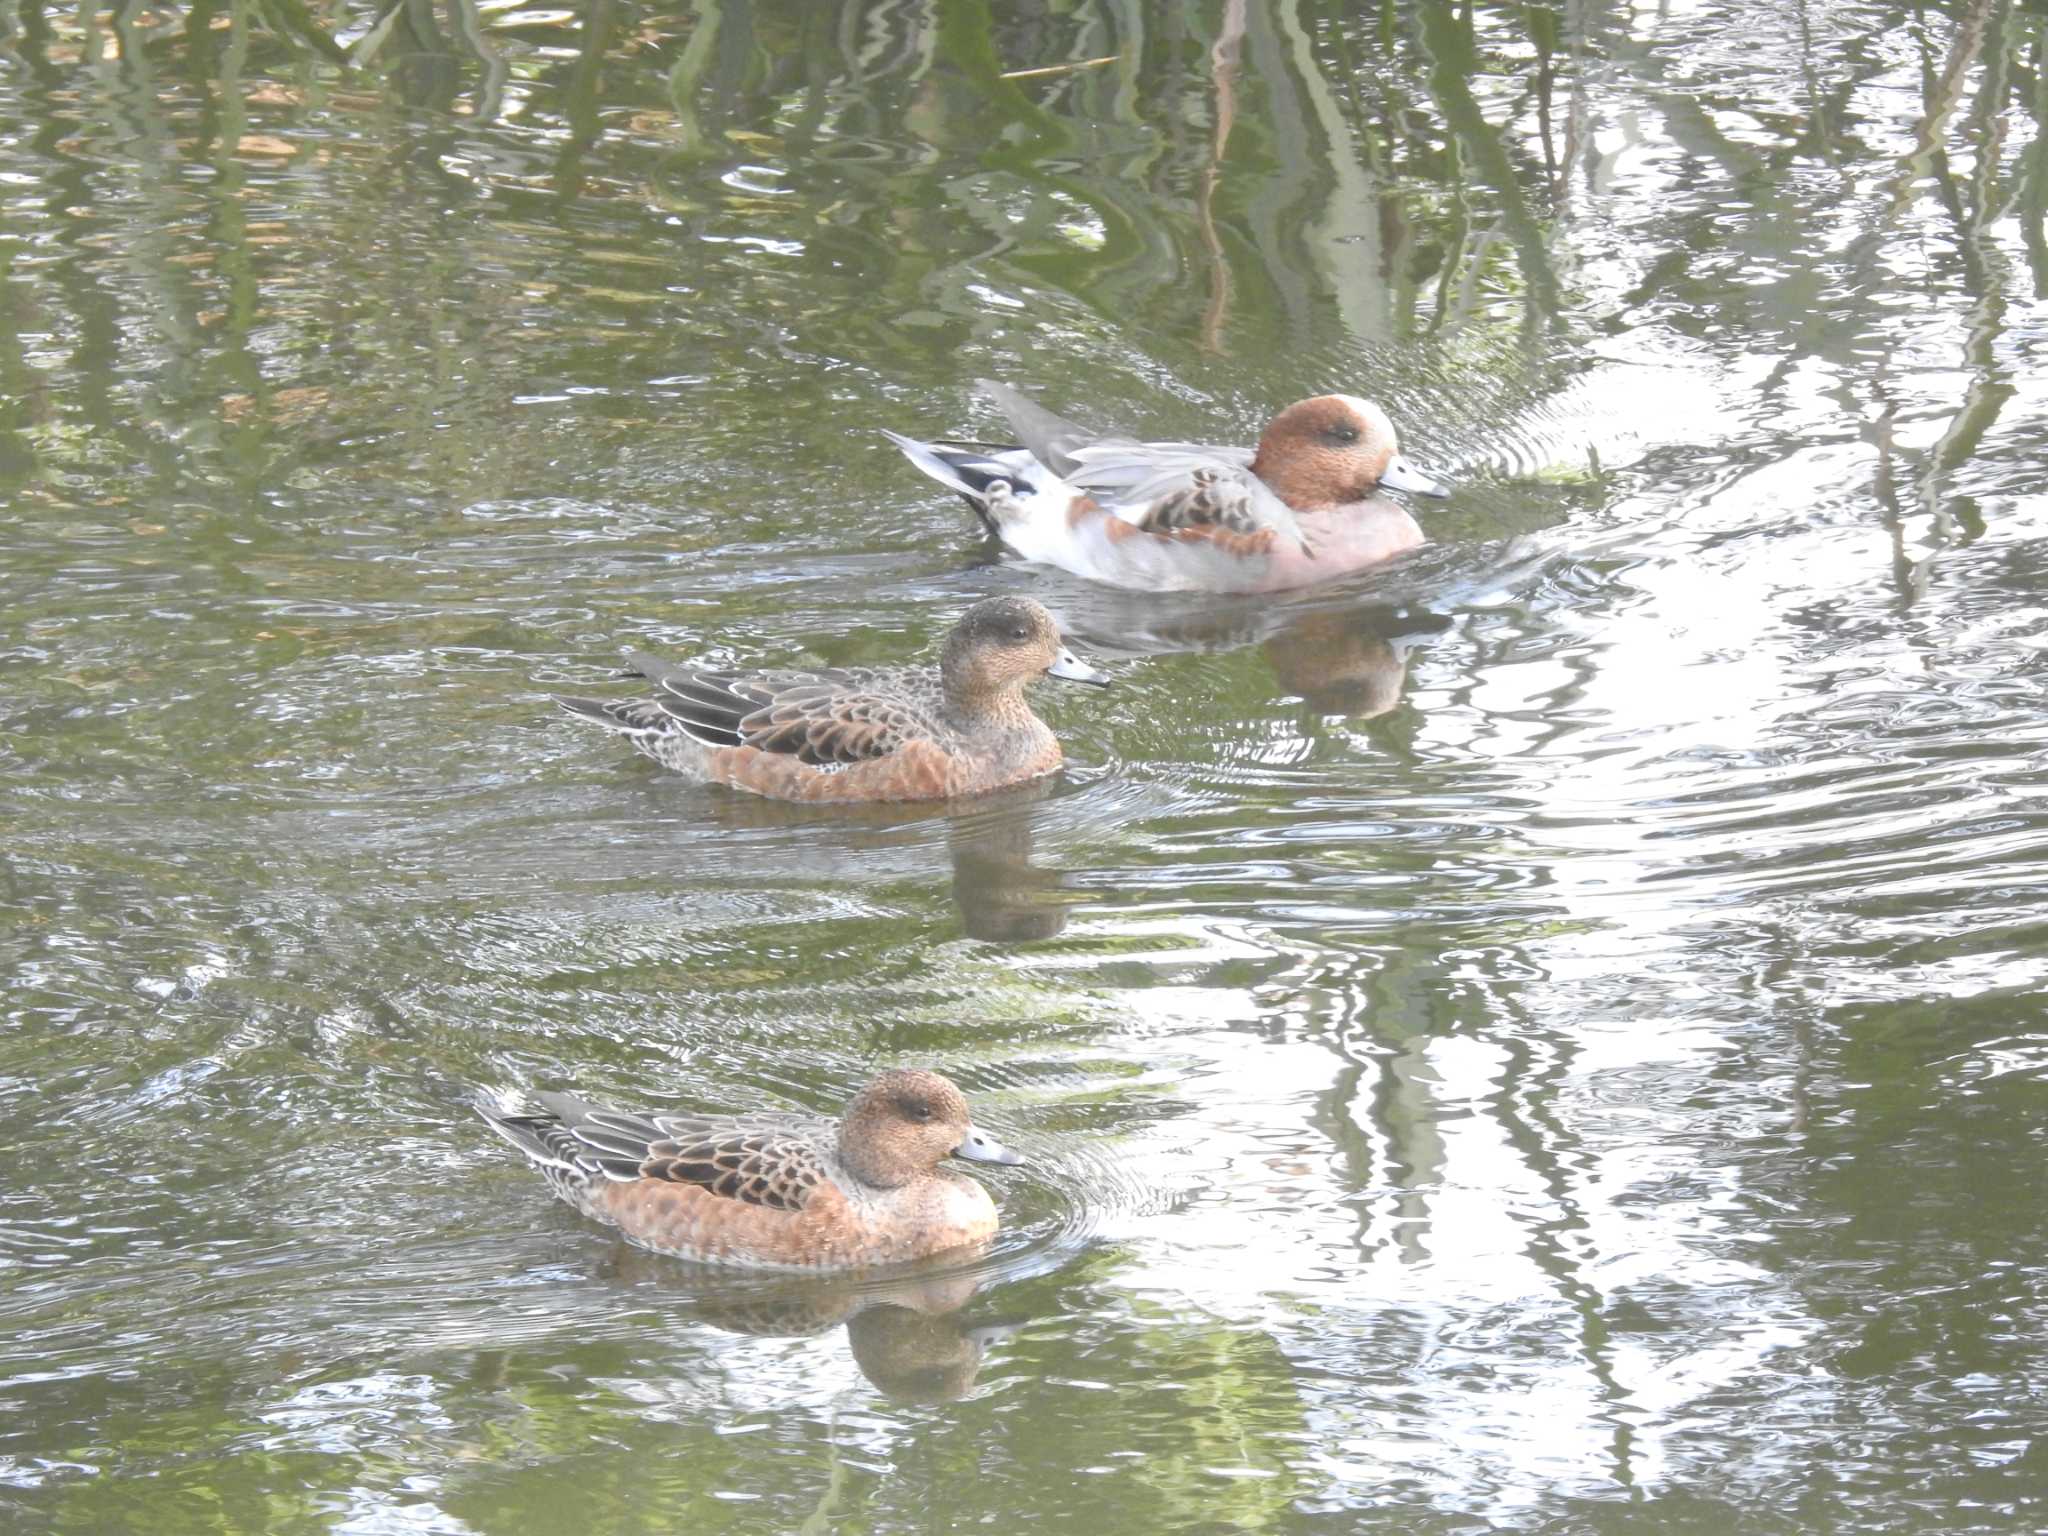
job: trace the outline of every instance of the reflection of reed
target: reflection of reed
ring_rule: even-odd
[[[2009,273],[1995,242],[1988,238],[1991,224],[2001,215],[2000,158],[2005,142],[2011,60],[2002,33],[2003,12],[1989,0],[1975,0],[1962,16],[1942,67],[1929,73],[1922,116],[1915,130],[1913,147],[1901,157],[1888,185],[1886,206],[1875,227],[1853,247],[1859,274],[1873,273],[1922,182],[1931,179],[1956,226],[1958,248],[1972,297],[1961,358],[1971,380],[1939,438],[1925,454],[1916,489],[1917,510],[1928,517],[1927,549],[1916,557],[1908,542],[1907,511],[1899,494],[1900,476],[1894,464],[1897,408],[1890,379],[1892,359],[1900,344],[1888,343],[1870,373],[1869,387],[1879,406],[1875,421],[1857,424],[1877,457],[1872,481],[1891,546],[1894,585],[1908,602],[1923,596],[1939,555],[1953,539],[1953,516],[1941,489],[1943,476],[1967,459],[2017,390],[1994,350],[2004,330]],[[1967,188],[1957,185],[1945,148],[1946,126],[1959,107],[1967,79],[1981,61],[1984,77],[1970,119],[1976,151]]]
[[[1356,82],[1326,61],[1352,23],[1282,14],[1228,0],[1211,35],[1176,9],[1149,5],[1027,28],[1004,7],[925,10],[869,0],[844,0],[825,26],[788,1],[743,7],[706,0],[660,28],[637,25],[611,0],[557,15],[480,11],[472,0],[391,0],[350,51],[384,97],[440,116],[413,126],[415,162],[459,196],[481,186],[528,191],[541,152],[556,196],[582,203],[643,195],[654,208],[744,219],[749,233],[814,247],[854,245],[879,314],[934,307],[955,318],[983,311],[991,267],[1013,267],[1100,311],[1228,348],[1233,335],[1285,332],[1299,345],[1336,333],[1354,343],[1418,329],[1409,217],[1391,191],[1402,171],[1380,168],[1395,143],[1408,162],[1427,150],[1408,102],[1368,117]],[[219,98],[232,101],[252,53],[250,17],[271,17],[252,46],[318,60],[339,56],[330,34],[300,0],[233,6],[234,61]],[[755,201],[721,181],[746,152],[805,170],[818,200]],[[172,41],[114,11],[115,53],[135,70]],[[544,134],[498,138],[513,60],[521,61],[519,111]],[[312,144],[274,113],[251,126],[286,158]],[[19,45],[32,69],[49,23],[35,9],[23,14]],[[913,352],[899,328],[876,324],[848,341]],[[274,365],[241,384],[253,398],[277,382]],[[222,66],[195,51],[190,70],[205,81]],[[588,168],[599,145],[627,164]],[[349,110],[374,107],[375,96],[356,87]],[[1197,262],[1207,274],[1201,295],[1185,280]],[[367,410],[377,392],[354,389],[354,410]],[[1206,75],[1190,66],[1190,45],[1201,45]],[[201,29],[187,37],[211,50],[217,37]]]
[[[1501,209],[1502,221],[1520,261],[1522,276],[1528,291],[1527,325],[1532,332],[1558,314],[1562,299],[1544,235],[1508,154],[1503,135],[1487,123],[1470,86],[1478,68],[1469,22],[1448,6],[1423,6],[1418,14],[1423,46],[1431,61],[1428,78],[1434,100],[1443,120],[1462,147],[1467,168],[1485,181]]]
[[[1942,84],[1959,92],[1963,75],[1981,52],[1983,65],[1982,83],[1970,121],[1976,150],[1966,192],[1955,186],[1946,157],[1941,157],[1936,174],[1957,225],[1958,244],[1973,297],[1962,351],[1971,376],[1964,401],[1929,454],[1923,481],[1923,498],[1929,511],[1944,517],[1938,478],[1968,458],[2016,389],[1995,355],[1994,344],[2004,332],[2010,273],[1996,242],[1989,238],[1992,224],[2002,215],[2001,154],[2008,138],[2005,105],[2011,85],[2012,58],[2001,34],[2006,17],[1982,0],[1959,32]],[[1937,108],[1930,108],[1928,122],[1936,121]]]
[[[1922,52],[1920,113],[1877,183],[1841,169],[1871,148],[1859,140],[1858,97],[1897,63],[1884,41],[1898,32],[1906,12],[1896,8],[1857,15],[1857,36],[1842,39],[1822,62],[1802,8],[1798,72],[1810,99],[1777,103],[1761,88],[1742,105],[1781,129],[1783,143],[1763,149],[1724,133],[1697,89],[1671,89],[1664,81],[1668,52],[1646,40],[1617,39],[1612,56],[1637,72],[1671,143],[1716,169],[1754,205],[1753,233],[1733,234],[1723,205],[1706,198],[1678,211],[1669,257],[1656,265],[1633,300],[1668,294],[1697,307],[1700,275],[1677,253],[1751,243],[1785,271],[1785,281],[1762,289],[1726,323],[1747,328],[1752,352],[1777,359],[1759,393],[1774,396],[1815,359],[1846,382],[1836,394],[1851,432],[1871,446],[1873,491],[1891,544],[1892,582],[1908,601],[1924,590],[1937,556],[1952,542],[1957,512],[1975,512],[1943,495],[1943,480],[1974,454],[2015,393],[2010,371],[1998,358],[2013,280],[1993,226],[2037,186],[2036,210],[2048,207],[2048,156],[2042,155],[2039,121],[2048,115],[2048,93],[2034,77],[2027,92],[2007,8],[1993,0],[1970,0],[1954,9],[1946,37],[1935,27],[1914,30]],[[1918,350],[1924,335],[1897,317],[1898,263],[1925,264],[1925,233],[1913,223],[1916,206],[1929,189],[1951,218],[1966,304],[1960,362],[1968,382],[1935,441],[1904,467],[1895,427],[1925,407],[1911,396],[1924,386],[1925,364],[1915,357],[1901,375],[1895,360]],[[2009,186],[2004,163],[2015,115],[2038,120],[2028,159]],[[1789,185],[1786,171],[1804,155],[1842,170],[1832,185]],[[2048,244],[2040,238],[2038,213],[2020,224],[2030,259],[2039,250],[2035,288],[2048,292]],[[1854,229],[1835,262],[1815,268],[1809,254],[1839,241],[1843,229]],[[1949,157],[1956,138],[1965,138],[1971,173],[1959,179]],[[1912,548],[1907,524],[1925,518],[1924,547]]]
[[[1514,1165],[1542,1194],[1519,1209],[1514,1224],[1522,1257],[1577,1328],[1577,1354],[1614,1416],[1608,1451],[1617,1478],[1630,1478],[1636,1451],[1625,1413],[1632,1387],[1617,1367],[1626,1351],[1614,1338],[1616,1307],[1586,1236],[1587,1214],[1608,1200],[1588,1172],[1590,1140],[1564,1106],[1581,1063],[1581,1045],[1566,1031],[1548,1031],[1519,1004],[1512,979],[1477,966],[1458,988],[1446,988],[1438,961],[1417,947],[1387,954],[1384,966],[1324,989],[1335,1005],[1327,1022],[1331,1047],[1342,1062],[1328,1090],[1318,1095],[1312,1121],[1342,1160],[1348,1187],[1375,1193],[1358,1201],[1355,1239],[1363,1269],[1386,1257],[1405,1265],[1429,1263],[1456,1208],[1443,1197],[1459,1183],[1461,1155],[1448,1134],[1470,1108],[1434,1057],[1444,1040],[1463,1032],[1492,1041],[1494,1084],[1483,1108]]]
[[[1197,218],[1203,244],[1210,256],[1210,301],[1203,320],[1202,336],[1209,351],[1223,351],[1221,335],[1229,304],[1230,274],[1215,222],[1214,199],[1236,110],[1235,81],[1239,50],[1245,27],[1244,0],[1228,0],[1221,31],[1210,52],[1215,99],[1215,119],[1208,161],[1203,170],[1197,200]]]
[[[674,114],[675,154],[685,162],[714,157],[725,145],[708,141],[699,106],[700,91],[718,58],[718,42],[725,17],[722,7],[713,0],[705,0],[696,8],[696,21],[667,76],[665,86]]]
[[[582,159],[603,133],[602,79],[607,53],[620,20],[617,0],[587,0],[587,12],[579,34],[577,58],[564,92],[564,113],[571,129],[560,149],[556,176],[557,192],[565,199],[574,198],[582,187]]]
[[[280,34],[302,43],[332,64],[346,65],[349,61],[346,53],[320,24],[303,0],[256,0],[256,7]]]
[[[1994,0],[1973,0],[1961,18],[1947,58],[1927,91],[1922,119],[1916,130],[1914,148],[1901,158],[1890,186],[1888,219],[1897,219],[1913,198],[1913,186],[1935,172],[1937,160],[1945,157],[1944,130],[1959,102],[1970,72],[1982,54]],[[1981,100],[1998,100],[2004,95],[2002,77],[1995,90],[1988,80]]]

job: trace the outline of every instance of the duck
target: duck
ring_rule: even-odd
[[[1295,402],[1272,419],[1255,449],[1138,440],[1093,432],[1045,410],[1014,387],[983,378],[975,387],[1002,412],[1019,441],[1015,446],[922,441],[884,429],[883,433],[919,470],[964,498],[991,532],[1018,555],[1111,585],[1151,591],[1276,592],[1329,581],[1391,559],[1427,541],[1413,516],[1383,490],[1443,498],[1449,488],[1402,456],[1395,428],[1383,408],[1357,396],[1333,393]]]
[[[884,802],[946,799],[981,794],[1045,777],[1061,767],[1064,753],[1052,731],[1031,711],[1023,690],[1043,675],[1105,687],[1109,679],[1065,647],[1057,622],[1044,606],[1029,598],[998,595],[971,606],[944,643],[939,668],[856,668],[738,672],[669,664],[641,652],[628,656],[629,673],[654,684],[654,696],[620,701],[558,695],[556,702],[567,713],[624,735],[642,754],[697,781],[717,783],[781,800],[805,802]]]
[[[910,1262],[986,1243],[1000,1227],[997,1208],[983,1184],[939,1169],[946,1159],[1015,1167],[1023,1158],[973,1123],[965,1097],[953,1082],[932,1069],[893,1069],[876,1076],[859,1091],[836,1124],[820,1117],[786,1113],[646,1115],[592,1105],[567,1094],[546,1092],[518,1110],[481,1101],[476,1108],[489,1126],[536,1165],[560,1197],[586,1217],[617,1227],[627,1240],[654,1252],[713,1265],[817,1273]]]

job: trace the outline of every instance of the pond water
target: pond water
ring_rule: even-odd
[[[2048,1525],[2048,1031],[2048,699],[2048,14],[2008,2],[1392,5],[700,0],[688,8],[219,3],[95,12],[0,0],[0,1156],[0,1512],[15,1531],[2036,1531]],[[997,433],[973,379],[997,376],[1096,426],[1246,442],[1279,404],[1332,387],[1383,401],[1414,460],[1456,480],[1419,557],[1316,593],[1260,601],[1120,593],[1007,558],[876,433]],[[556,1085],[628,1105],[835,1107],[876,1067],[938,1064],[1029,1165],[987,1171],[1006,1230],[980,1258],[827,1286],[710,1280],[576,1217],[474,1117],[475,1094]],[[770,664],[921,660],[974,598],[1040,596],[1115,688],[1039,691],[1071,762],[1057,783],[948,810],[794,810],[683,782],[551,710],[551,690],[609,691],[623,650]]]

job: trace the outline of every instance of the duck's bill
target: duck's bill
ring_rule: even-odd
[[[966,1136],[954,1152],[954,1156],[968,1161],[1010,1166],[1021,1164],[1024,1160],[1021,1156],[978,1128],[970,1128]]]
[[[1110,679],[1105,673],[1080,661],[1070,650],[1062,649],[1054,663],[1047,670],[1047,675],[1059,679],[1086,683],[1105,687],[1109,685]]]
[[[1439,498],[1448,497],[1451,491],[1445,484],[1429,474],[1418,469],[1402,457],[1397,456],[1389,461],[1379,478],[1380,485],[1405,492]]]

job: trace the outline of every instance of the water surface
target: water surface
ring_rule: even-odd
[[[2048,559],[2045,18],[2008,3],[1442,6],[718,4],[663,10],[225,6],[60,13],[0,3],[0,958],[8,976],[0,1041],[0,1506],[22,1530],[291,1531],[2037,1531],[2048,1519],[2042,874]],[[1122,594],[1008,560],[873,431],[993,432],[970,381],[992,374],[1098,425],[1246,441],[1278,404],[1332,387],[1386,402],[1413,457],[1459,482],[1417,559],[1322,592],[1255,601]],[[829,1113],[873,1069],[940,1064],[1030,1166],[989,1172],[1007,1227],[990,1254],[864,1283],[733,1285],[648,1257],[559,1207],[470,1113],[472,1094],[551,1083],[638,1106],[770,1102]],[[966,807],[821,814],[686,785],[550,712],[550,690],[605,691],[625,648],[750,663],[912,661],[985,593],[1040,596],[1117,686],[1041,693],[1071,757],[1060,782]]]

